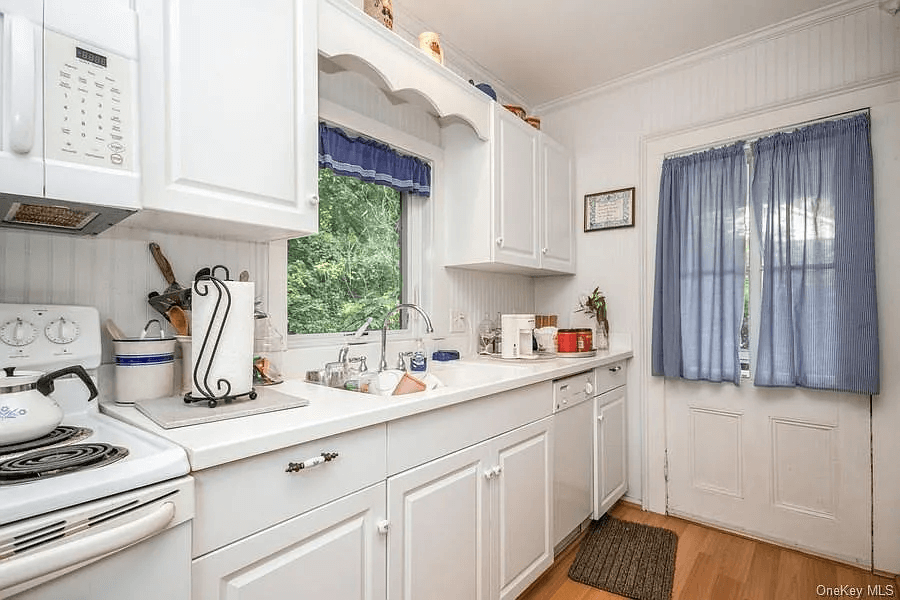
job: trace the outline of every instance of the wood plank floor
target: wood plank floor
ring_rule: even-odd
[[[848,597],[851,588],[862,588],[861,598],[878,599],[875,586],[880,585],[881,598],[900,598],[897,580],[872,574],[867,571],[772,545],[744,538],[677,518],[643,511],[631,504],[619,502],[610,512],[617,518],[666,528],[675,531],[679,537],[672,600],[802,600],[829,597]],[[520,596],[518,600],[603,600],[621,597],[574,581],[566,576],[576,554],[578,543],[572,543],[558,558],[545,574]],[[846,585],[842,594],[824,588],[839,588]]]

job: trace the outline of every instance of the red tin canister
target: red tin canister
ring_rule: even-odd
[[[576,346],[578,352],[588,352],[593,350],[592,330],[588,328],[584,328],[580,329],[576,329]]]
[[[577,340],[577,331],[574,329],[558,329],[557,336],[558,352],[571,352],[573,353],[578,351]]]

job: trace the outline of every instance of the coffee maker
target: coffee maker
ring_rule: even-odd
[[[528,357],[533,355],[533,348],[532,337],[535,324],[535,314],[503,314],[501,318],[501,357],[506,358],[513,358]]]

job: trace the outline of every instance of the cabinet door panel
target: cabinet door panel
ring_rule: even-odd
[[[316,4],[299,0],[261,0],[250,5],[239,0],[194,0],[190,2],[138,0],[141,56],[141,117],[144,152],[144,207],[250,225],[315,232],[318,212],[310,201],[317,188],[315,149],[317,101],[316,94]]]
[[[538,244],[538,153],[536,132],[530,131],[513,115],[507,111],[498,111],[496,125],[496,173],[495,206],[495,261],[513,265],[539,267]]]
[[[545,137],[541,139],[543,169],[542,220],[541,264],[542,268],[566,272],[574,272],[574,228],[575,222],[572,189],[573,181],[571,160],[564,148]]]
[[[340,600],[383,600],[386,595],[385,575],[386,547],[385,537],[377,532],[377,522],[385,515],[385,484],[380,483],[246,538],[194,561],[192,572],[194,598],[209,600],[275,600],[299,598],[326,598]]]
[[[595,435],[596,469],[594,518],[597,519],[609,509],[627,490],[626,439],[626,387],[621,387],[595,398],[595,404]]]
[[[546,418],[502,436],[496,440],[497,464],[500,468],[496,481],[496,495],[495,542],[493,546],[496,550],[495,564],[496,580],[493,589],[499,589],[500,599],[514,598],[542,573],[553,561],[553,546],[551,536],[552,511],[551,494],[552,489],[551,418]]]
[[[487,600],[489,596],[488,554],[490,550],[489,506],[490,496],[486,477],[486,444],[480,444],[405,472],[388,479],[388,511],[391,528],[389,544],[388,597],[395,600]]]

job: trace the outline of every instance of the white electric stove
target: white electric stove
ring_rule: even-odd
[[[186,454],[179,446],[100,413],[97,400],[88,401],[88,392],[78,379],[59,379],[51,396],[64,411],[62,424],[45,438],[0,447],[0,598],[54,599],[64,589],[68,598],[81,585],[94,598],[188,598],[190,586],[190,520],[193,515],[193,482]],[[100,365],[100,327],[98,311],[91,307],[0,304],[0,368],[49,371],[75,364],[94,370]],[[170,595],[159,596],[158,582],[146,588],[154,573],[173,572]],[[122,560],[128,565],[127,575],[120,569]]]

